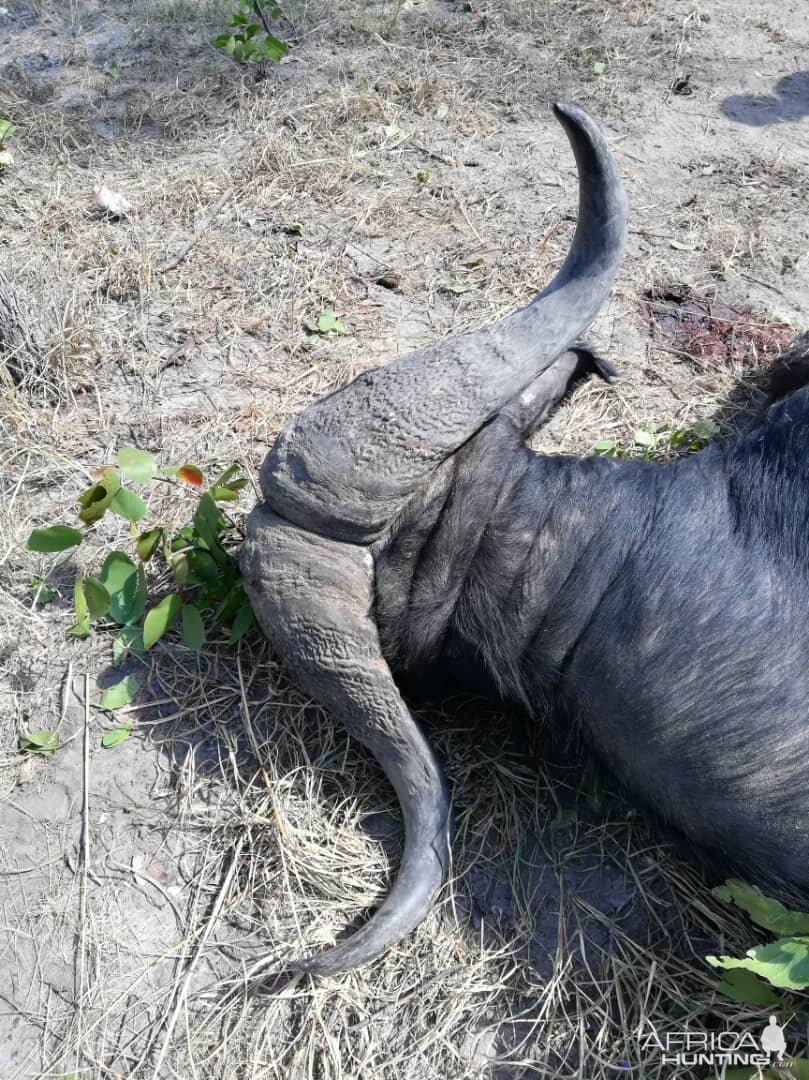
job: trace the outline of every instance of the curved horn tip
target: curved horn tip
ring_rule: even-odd
[[[572,140],[574,149],[582,136],[589,142],[594,140],[598,143],[603,142],[603,134],[599,125],[593,117],[584,109],[578,105],[563,99],[559,99],[553,103],[552,110],[555,117]]]
[[[434,808],[437,817],[430,816],[432,824],[426,832],[420,824],[405,824],[405,851],[394,886],[382,905],[361,928],[336,946],[317,954],[287,962],[287,969],[320,977],[342,974],[361,967],[384,954],[418,926],[429,914],[434,900],[446,877],[450,863],[450,846],[449,839],[451,816],[449,797],[443,786]]]
[[[592,130],[599,130],[597,123],[591,115],[582,107],[564,99],[559,99],[552,104],[552,110],[554,115],[564,127],[571,123],[578,127],[586,127]]]
[[[564,99],[558,99],[552,103],[552,110],[557,117],[566,116],[575,116],[576,113],[582,111],[579,107]]]
[[[581,107],[565,99],[558,99],[552,103],[552,108],[555,115],[576,118],[581,115],[590,116]]]

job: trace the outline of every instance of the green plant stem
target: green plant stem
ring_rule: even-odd
[[[37,591],[37,598],[40,590],[52,576],[54,574],[72,558],[75,553],[75,549],[70,549],[65,557],[55,563],[40,579],[40,585]]]

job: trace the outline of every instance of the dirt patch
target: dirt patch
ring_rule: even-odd
[[[383,895],[399,850],[394,799],[372,764],[321,711],[295,692],[257,634],[235,651],[214,640],[199,658],[170,635],[143,666],[144,694],[133,706],[134,738],[106,752],[96,684],[109,665],[109,639],[67,640],[72,577],[95,570],[127,533],[98,530],[54,579],[59,595],[46,609],[34,603],[29,579],[51,565],[23,550],[31,526],[71,517],[88,477],[124,443],[148,447],[165,463],[192,460],[212,469],[238,459],[254,477],[271,436],[309,401],[392,355],[497,318],[533,297],[563,261],[575,223],[575,168],[548,106],[559,95],[578,101],[600,119],[621,168],[633,208],[628,253],[614,294],[592,328],[592,340],[624,376],[610,387],[593,380],[537,435],[540,448],[585,453],[600,438],[622,439],[653,418],[679,428],[725,412],[785,327],[807,325],[807,122],[801,100],[808,37],[802,6],[766,0],[753,11],[727,0],[652,0],[445,3],[441,0],[285,5],[291,61],[257,79],[209,47],[224,22],[219,5],[172,0],[45,5],[8,0],[0,10],[0,115],[15,122],[14,167],[0,178],[0,264],[27,305],[46,364],[38,385],[3,388],[0,410],[0,656],[0,956],[8,978],[0,990],[0,1072],[10,1080],[47,1075],[150,1078],[353,1076],[389,1078],[611,1076],[625,1063],[644,1079],[669,1076],[668,1066],[638,1057],[640,1024],[750,1028],[750,1011],[717,996],[704,952],[748,948],[750,928],[715,902],[695,867],[648,834],[639,819],[585,775],[560,779],[503,739],[503,720],[472,711],[424,718],[453,784],[457,825],[453,882],[426,926],[364,972],[320,985],[276,978],[284,959],[333,942]],[[60,728],[64,745],[51,762],[20,760],[18,735],[33,728]],[[643,298],[661,281],[686,285],[651,335]],[[92,189],[102,182],[131,201],[132,212],[116,221],[93,206]],[[306,327],[333,309],[349,332],[315,336]],[[175,268],[165,271],[228,190],[233,194]],[[788,1045],[800,1053],[798,1002]]]

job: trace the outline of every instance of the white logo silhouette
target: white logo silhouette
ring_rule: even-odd
[[[761,1042],[762,1050],[766,1053],[775,1054],[777,1058],[781,1058],[786,1052],[786,1042],[782,1027],[777,1022],[777,1017],[773,1015],[769,1017],[769,1025],[762,1031]]]

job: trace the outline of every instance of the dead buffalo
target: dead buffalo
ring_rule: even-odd
[[[809,389],[789,394],[732,446],[715,445],[671,464],[534,454],[524,440],[578,375],[602,364],[577,342],[611,288],[624,248],[628,207],[614,161],[595,123],[578,107],[559,103],[554,111],[570,139],[579,170],[580,210],[572,248],[560,272],[534,302],[497,324],[426,348],[369,372],[305,410],[279,435],[262,468],[263,503],[251,515],[242,563],[250,597],[263,629],[301,687],[332,712],[373,753],[394,786],[403,811],[407,839],[398,878],[383,906],[363,928],[340,946],[295,965],[320,975],[354,968],[381,953],[422,921],[442,880],[448,861],[448,794],[442,771],[396,685],[415,672],[443,672],[560,723],[575,724],[628,791],[693,842],[751,878],[801,887],[809,885],[809,647],[805,622],[809,603]],[[803,368],[786,386],[803,381]]]

